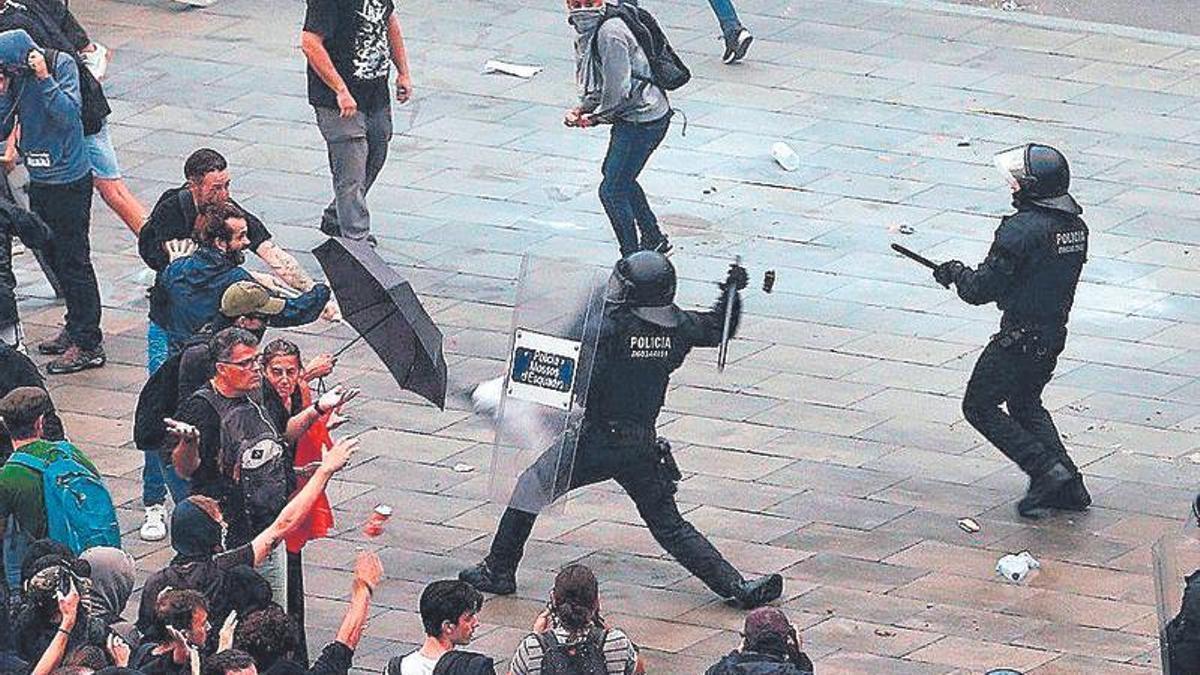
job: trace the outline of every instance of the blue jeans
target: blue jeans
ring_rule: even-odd
[[[733,4],[732,0],[709,0],[709,3],[718,20],[723,35],[727,37],[742,27]]]
[[[609,147],[602,168],[603,179],[599,188],[599,198],[610,221],[619,243],[621,255],[626,256],[639,250],[638,231],[640,230],[643,244],[650,248],[663,238],[655,216],[637,179],[651,155],[666,135],[670,122],[671,112],[653,122],[638,124],[618,121],[612,125]]]
[[[732,0],[709,0],[709,3],[718,20],[723,35],[727,37],[737,30],[742,27],[734,6]],[[639,4],[637,0],[624,0],[624,2],[636,6]]]
[[[188,481],[177,474],[172,466],[164,463],[157,449],[149,449],[143,448],[144,464],[142,476],[143,482],[143,506],[159,505],[165,503],[168,488],[176,504],[190,495],[190,487]],[[168,357],[168,336],[165,330],[152,321],[148,323],[147,338],[147,364],[148,374],[152,375]]]
[[[32,540],[30,536],[24,532],[18,527],[14,516],[9,516],[3,542],[4,573],[8,588],[12,590],[18,590],[22,587],[21,570],[21,565],[26,553],[27,547]]]

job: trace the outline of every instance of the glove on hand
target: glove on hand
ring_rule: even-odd
[[[732,283],[735,289],[740,291],[747,287],[749,279],[747,270],[738,263],[731,264],[725,281],[720,284],[722,290],[728,289]]]
[[[957,260],[951,260],[940,264],[933,271],[933,276],[935,280],[945,288],[949,288],[951,284],[956,282],[960,274],[965,268],[964,264]]]

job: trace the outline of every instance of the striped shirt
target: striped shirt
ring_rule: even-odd
[[[603,648],[608,675],[631,675],[635,669],[638,655],[635,647],[626,635],[619,629],[609,629],[606,635]],[[536,634],[530,634],[520,644],[510,664],[511,675],[540,675],[543,657],[543,651]],[[587,633],[573,635],[561,628],[554,628],[554,635],[560,644],[573,644],[586,639]]]

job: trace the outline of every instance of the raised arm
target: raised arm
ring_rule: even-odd
[[[255,536],[251,542],[256,566],[265,561],[271,551],[284,537],[298,526],[308,514],[334,474],[342,469],[358,446],[358,439],[344,439],[338,441],[326,453],[319,468],[305,485],[287,504],[271,525],[267,529]]]

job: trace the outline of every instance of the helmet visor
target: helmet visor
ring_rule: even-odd
[[[1027,172],[1025,158],[1027,146],[1019,146],[1000,152],[994,156],[993,162],[1014,193],[1020,189],[1023,182],[1027,182],[1029,177]]]

